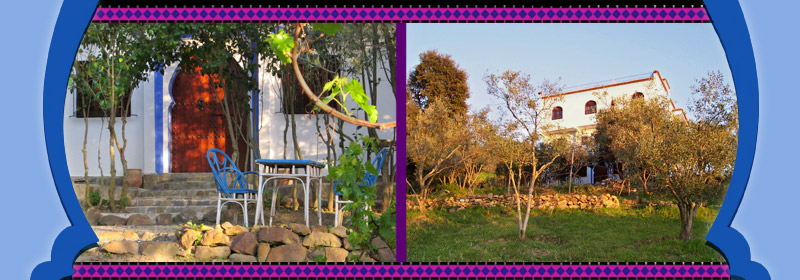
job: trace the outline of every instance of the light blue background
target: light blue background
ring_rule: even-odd
[[[0,78],[3,94],[0,126],[3,136],[0,141],[3,151],[0,166],[3,176],[0,182],[3,194],[0,199],[1,229],[3,244],[2,279],[27,279],[35,266],[49,259],[51,248],[56,235],[69,224],[55,189],[47,161],[42,120],[42,91],[46,59],[53,28],[62,2],[57,0],[31,0],[33,1],[4,3],[0,13],[0,32],[4,42],[0,46]],[[760,98],[759,135],[751,178],[739,211],[732,225],[748,239],[754,260],[764,264],[773,279],[797,279],[798,253],[800,246],[797,237],[800,191],[797,178],[800,174],[796,162],[800,161],[800,149],[797,145],[800,128],[800,89],[798,83],[800,57],[797,53],[800,35],[796,28],[800,3],[793,1],[764,1],[746,0],[741,2],[753,42],[759,80]]]
[[[45,148],[43,120],[43,81],[50,40],[61,4],[60,0],[32,0],[28,1],[4,1],[0,10],[0,32],[2,40],[0,44],[0,73],[2,98],[0,114],[0,145],[2,149],[0,161],[2,196],[0,200],[0,220],[3,244],[1,279],[28,279],[34,267],[50,258],[50,252],[56,237],[69,223],[61,205],[50,171]]]

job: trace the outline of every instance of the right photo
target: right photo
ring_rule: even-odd
[[[406,82],[407,134],[407,262],[725,262],[725,258],[704,240],[718,213],[730,182],[737,151],[738,109],[731,74],[722,46],[711,23],[583,24],[419,24],[407,24]]]

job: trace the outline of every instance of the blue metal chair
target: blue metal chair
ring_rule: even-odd
[[[207,151],[207,158],[212,170],[216,183],[218,194],[217,213],[216,220],[217,226],[220,220],[222,207],[229,202],[233,202],[239,204],[243,210],[245,226],[249,225],[248,224],[247,203],[257,203],[257,199],[258,189],[249,189],[249,184],[245,175],[248,174],[257,174],[257,172],[250,171],[246,172],[241,172],[236,166],[229,156],[219,149],[212,148]]]
[[[345,204],[352,203],[352,201],[342,199],[343,194],[337,190],[336,186],[338,181],[334,181],[334,189],[335,199],[334,197],[335,205],[335,215],[334,226],[338,226],[342,224],[342,216],[341,212],[344,207],[340,207],[340,204]],[[385,158],[389,151],[389,147],[383,147],[378,153],[376,157],[372,160],[372,165],[376,167],[376,169],[380,174]],[[377,182],[377,176],[367,172],[361,183],[362,186],[374,186]]]

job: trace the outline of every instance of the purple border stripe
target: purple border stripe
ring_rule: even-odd
[[[405,264],[361,265],[288,265],[284,264],[272,265],[217,264],[213,265],[155,265],[82,264],[73,266],[73,277],[252,277],[261,276],[278,277],[374,277],[378,278],[399,277],[631,277],[707,277],[730,278],[728,265],[716,264],[682,265],[574,265],[569,264],[519,265],[467,265],[455,264],[425,265]]]
[[[98,8],[92,20],[97,21],[388,21],[397,22],[420,21],[536,21],[580,21],[627,22],[644,21],[709,22],[710,18],[705,8]]]

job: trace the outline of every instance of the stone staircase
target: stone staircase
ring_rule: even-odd
[[[182,223],[189,221],[197,222],[202,220],[207,213],[212,212],[215,220],[217,201],[217,192],[212,173],[172,173],[170,174],[155,174],[145,185],[150,185],[145,189],[138,189],[131,193],[131,201],[122,213],[102,212],[94,215],[99,225],[120,225],[122,220],[126,220],[125,224],[149,224],[141,217],[146,215],[152,225],[166,225]],[[127,221],[133,215],[139,216],[137,221]]]

